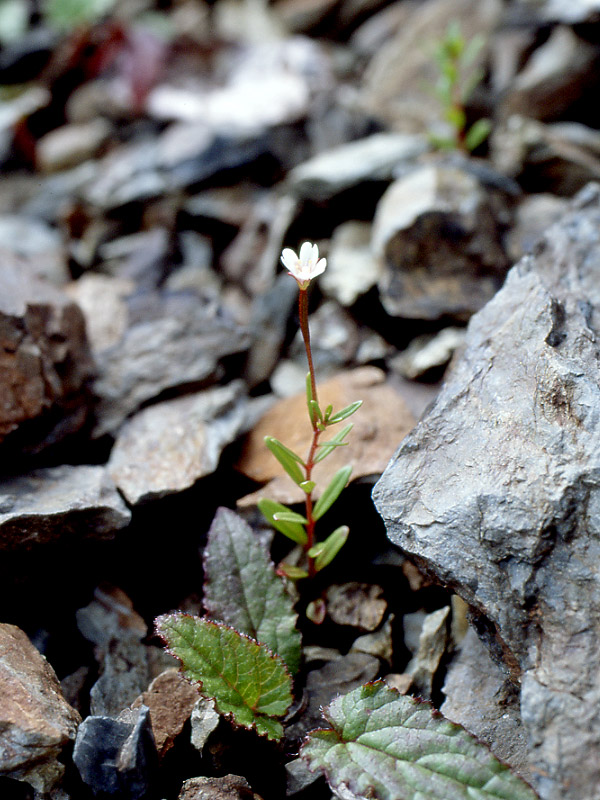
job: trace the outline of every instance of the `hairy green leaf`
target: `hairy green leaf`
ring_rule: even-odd
[[[306,479],[297,462],[303,463],[299,456],[292,451],[275,438],[270,436],[265,436],[264,441],[267,447],[272,453],[295,483],[300,484]]]
[[[204,586],[204,606],[209,616],[225,623],[265,644],[283,659],[293,675],[298,671],[301,654],[301,635],[296,628],[297,616],[293,609],[293,603],[275,569],[267,551],[244,520],[229,509],[219,508],[211,526],[203,557],[205,581]]]
[[[282,725],[276,718],[284,715],[292,702],[291,678],[281,658],[271,653],[268,647],[224,624],[177,612],[157,617],[156,630],[167,646],[167,650],[181,662],[184,676],[193,683],[197,683],[202,694],[215,700],[215,705],[219,713],[232,716],[235,723],[247,728],[252,728],[271,739],[280,739],[283,733]]]
[[[267,498],[260,498],[257,503],[259,509],[267,521],[277,530],[293,541],[302,545],[306,544],[307,540],[306,532],[301,524],[275,520],[274,515],[281,512],[291,512],[289,508],[282,504]]]
[[[353,428],[353,424],[350,423],[332,439],[326,442],[319,444],[319,450],[314,460],[315,464],[322,460],[328,455],[337,447],[347,445],[343,440]]]
[[[339,411],[334,414],[329,418],[328,423],[331,424],[339,423],[353,414],[362,406],[363,401],[356,401]]]
[[[352,471],[352,466],[345,466],[337,471],[315,505],[313,511],[313,517],[316,521],[325,514],[337,499],[345,487]]]
[[[300,752],[312,770],[319,769],[324,772],[333,791],[344,790],[349,796],[385,800],[537,800],[537,794],[504,764],[497,760],[486,747],[459,726],[444,719],[427,704],[399,694],[381,681],[360,687],[335,699],[324,712],[333,729],[312,731]]]
[[[332,534],[309,551],[308,556],[315,558],[315,566],[317,573],[325,567],[332,561],[341,549],[347,540],[349,532],[349,526],[343,525],[334,530]]]

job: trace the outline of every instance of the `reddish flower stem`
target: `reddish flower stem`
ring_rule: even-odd
[[[308,299],[306,290],[300,288],[299,295],[299,320],[307,357],[309,369],[312,397],[318,404],[315,373],[313,362],[308,321]],[[307,482],[311,479],[312,471],[314,466],[319,437],[321,432],[318,427],[316,415],[310,414],[313,433],[313,437],[307,458],[304,465]],[[305,503],[305,515],[308,522],[306,527],[307,537],[307,542],[304,548],[307,553],[314,545],[314,533],[316,521],[313,517],[313,501],[312,491],[306,494]],[[316,573],[315,564],[315,559],[308,557],[308,569],[309,577],[313,577]]]

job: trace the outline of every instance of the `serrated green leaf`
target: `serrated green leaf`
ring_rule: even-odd
[[[475,149],[487,138],[491,131],[491,122],[487,119],[480,119],[473,124],[466,134],[465,145],[470,152]]]
[[[307,540],[306,532],[301,524],[279,521],[274,519],[275,514],[281,512],[288,512],[292,510],[282,504],[267,498],[262,498],[257,501],[257,506],[267,521],[277,530],[293,541],[301,545],[306,544]]]
[[[350,796],[383,800],[538,800],[536,793],[504,764],[497,760],[486,747],[460,727],[435,713],[429,704],[401,695],[380,681],[360,687],[335,699],[323,713],[333,729],[311,732],[300,753],[312,770],[319,769],[324,772],[332,791],[343,790]]]
[[[313,519],[317,520],[325,514],[339,496],[345,487],[352,471],[352,466],[345,466],[337,471],[324,491],[316,503],[313,510]]]
[[[270,436],[265,436],[264,441],[267,447],[279,462],[287,473],[295,483],[300,484],[305,480],[305,476],[298,465],[298,461],[303,463],[299,456],[292,451],[275,438]]]
[[[343,440],[353,428],[353,424],[350,423],[332,439],[328,441],[319,444],[319,450],[313,461],[317,463],[321,461],[337,447],[348,445]]]
[[[315,569],[318,572],[325,568],[335,557],[347,541],[349,530],[348,526],[344,525],[339,527],[326,539],[320,543],[321,546],[318,553],[311,555],[310,550],[308,554],[315,558]]]
[[[297,616],[293,608],[293,602],[276,572],[267,550],[260,542],[249,525],[231,510],[219,507],[211,526],[203,556],[204,576],[204,606],[208,616],[225,623],[265,644],[282,658],[293,675],[299,669],[301,654],[301,636],[296,627]]]
[[[165,642],[170,653],[180,660],[185,678],[198,685],[203,696],[214,698],[218,713],[232,715],[234,722],[246,728],[252,728],[271,739],[280,739],[283,733],[282,725],[276,718],[284,715],[292,702],[291,678],[281,658],[271,653],[268,647],[224,624],[177,612],[157,617],[155,630]]]
[[[303,525],[307,524],[307,519],[302,515],[292,511],[281,511],[275,513],[273,517],[275,521],[281,522],[295,523]]]
[[[342,421],[355,413],[362,405],[364,401],[356,401],[351,404],[338,412],[337,412],[330,417],[327,424],[333,424],[338,423]]]

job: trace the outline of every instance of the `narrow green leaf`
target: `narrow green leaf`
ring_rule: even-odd
[[[307,536],[305,531],[301,524],[292,523],[276,520],[274,519],[274,515],[279,512],[290,512],[289,508],[282,504],[267,498],[260,498],[257,503],[259,509],[265,518],[274,528],[293,541],[301,545],[305,545],[307,541]]]
[[[308,572],[305,570],[296,566],[284,563],[283,563],[278,566],[278,571],[287,577],[292,580],[297,580],[302,579],[308,577]]]
[[[315,400],[311,400],[309,404],[310,410],[312,412],[312,416],[319,422],[323,423],[323,415],[321,410],[318,404]]]
[[[326,408],[324,414],[325,421],[328,422],[331,416],[333,411],[333,407],[330,403]]]
[[[196,683],[204,696],[214,699],[219,714],[231,714],[235,723],[247,728],[254,728],[261,735],[265,735],[270,739],[280,739],[283,733],[282,725],[277,719],[285,714],[292,701],[292,681],[281,658],[271,653],[268,647],[226,625],[177,612],[158,617],[156,621],[156,633],[165,641],[168,651],[181,662],[183,674],[191,683]]]
[[[212,523],[203,555],[204,577],[204,607],[209,616],[226,624],[266,645],[283,658],[291,672],[295,674],[299,668],[301,655],[301,636],[296,627],[297,617],[293,607],[293,601],[276,572],[267,550],[247,523],[231,510],[219,507]]]
[[[323,414],[318,404],[313,396],[310,372],[306,375],[306,393],[308,410],[310,421],[313,426],[319,421],[323,422]]]
[[[300,484],[306,479],[298,464],[298,460],[302,463],[300,458],[292,451],[275,438],[270,436],[264,436],[265,444],[295,483]]]
[[[322,546],[319,553],[314,556],[315,560],[315,566],[317,573],[324,568],[334,559],[346,542],[349,534],[349,527],[345,525],[339,527],[325,540],[321,544]]]
[[[273,519],[278,522],[298,523],[304,525],[308,523],[308,520],[302,515],[292,511],[279,511],[274,514]]]
[[[340,411],[332,415],[328,420],[329,424],[333,424],[338,423],[342,421],[355,413],[362,405],[364,401],[356,401],[351,404]]]
[[[491,123],[488,119],[480,119],[474,123],[466,134],[465,143],[468,150],[471,151],[475,149],[487,138],[490,133],[492,128]]]
[[[308,494],[310,494],[316,485],[314,481],[310,480],[306,481],[304,481],[300,484],[298,485]]]
[[[399,694],[382,682],[375,682],[358,688],[343,696],[337,697],[323,713],[333,729],[311,731],[301,751],[301,756],[308,761],[311,770],[321,769],[335,795],[386,800],[508,800],[539,800],[533,789],[493,756],[489,750],[461,727],[444,719],[426,703]]]
[[[313,517],[316,521],[325,514],[337,499],[348,482],[352,470],[352,466],[345,466],[338,470],[333,477],[321,496],[316,503],[313,510]]]
[[[353,424],[350,423],[332,439],[326,442],[319,444],[319,450],[314,460],[315,464],[322,460],[333,451],[336,447],[348,444],[343,440],[353,428]]]

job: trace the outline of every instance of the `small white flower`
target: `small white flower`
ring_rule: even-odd
[[[305,290],[309,285],[311,280],[319,275],[325,270],[327,262],[325,258],[319,259],[319,253],[317,244],[312,244],[309,242],[305,242],[301,245],[299,256],[292,250],[287,248],[282,251],[281,261],[298,283],[300,289]]]

